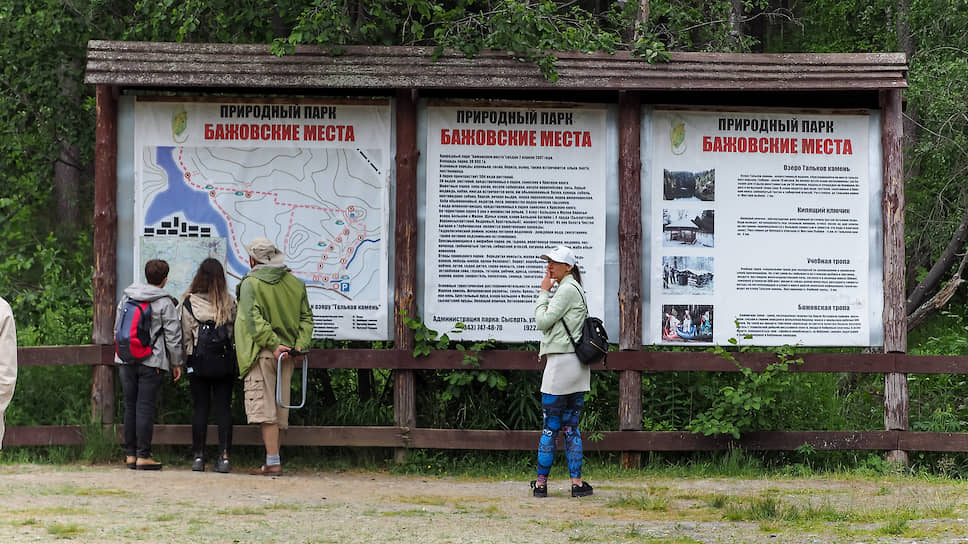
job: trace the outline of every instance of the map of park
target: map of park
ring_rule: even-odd
[[[229,275],[238,279],[249,269],[245,243],[264,235],[286,253],[286,265],[316,293],[328,293],[335,300],[379,300],[386,193],[383,159],[379,150],[343,148],[255,148],[158,146],[143,148],[142,200],[144,204],[144,236],[175,234],[182,238],[221,237],[226,240],[225,266]],[[180,230],[170,232],[172,223],[182,225]]]

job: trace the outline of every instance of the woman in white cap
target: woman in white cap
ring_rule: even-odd
[[[585,497],[593,494],[592,486],[581,480],[583,452],[578,426],[585,395],[590,390],[590,369],[575,356],[573,344],[562,321],[573,334],[580,334],[583,322],[587,315],[587,307],[579,269],[574,252],[566,246],[558,246],[540,257],[547,262],[545,275],[541,282],[535,310],[536,327],[543,333],[538,357],[545,356],[546,362],[541,387],[543,415],[543,428],[538,448],[537,479],[531,482],[534,497],[547,497],[547,481],[554,458],[558,433],[564,431],[565,454],[571,481],[571,497]],[[550,293],[556,284],[555,294]]]

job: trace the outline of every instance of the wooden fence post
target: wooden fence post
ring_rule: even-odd
[[[414,347],[414,334],[404,322],[401,312],[411,317],[416,317],[417,309],[416,301],[417,221],[417,165],[418,161],[416,109],[417,105],[417,91],[413,89],[398,89],[396,97],[396,192],[394,323],[394,349],[411,352]],[[394,370],[394,417],[396,426],[403,428],[405,435],[416,426],[415,376],[413,370]],[[405,461],[406,449],[398,447],[395,451],[395,461],[399,464]]]
[[[620,285],[618,294],[620,313],[619,349],[624,350],[640,350],[642,343],[642,287],[641,282],[642,260],[641,187],[641,158],[640,151],[641,111],[639,94],[635,92],[619,91],[619,212],[618,235]],[[642,384],[640,371],[622,370],[619,379],[619,431],[639,431],[642,427]],[[622,463],[625,468],[638,468],[641,463],[641,452],[624,451],[622,455]]]
[[[884,352],[905,353],[907,340],[906,333],[905,282],[904,211],[901,89],[879,90],[879,98],[881,110],[881,139],[883,158],[883,190],[882,207],[884,238],[883,242],[884,306],[883,316],[884,338]],[[885,375],[884,400],[884,418],[886,430],[908,431],[909,397],[907,377],[905,373],[892,372]],[[895,449],[887,453],[887,460],[900,464],[908,464],[908,455],[906,451]]]
[[[99,84],[96,89],[95,195],[94,210],[94,229],[93,318],[92,340],[94,344],[103,345],[113,344],[113,332],[115,297],[117,284],[116,261],[117,229],[117,156],[118,152],[117,129],[117,109],[118,87]],[[100,364],[92,367],[92,421],[107,424],[113,424],[115,396],[114,369],[111,365]]]

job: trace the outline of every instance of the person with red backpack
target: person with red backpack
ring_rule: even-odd
[[[124,399],[124,438],[127,468],[141,470],[160,470],[163,464],[151,458],[151,447],[157,395],[165,375],[170,371],[177,382],[183,373],[180,365],[183,360],[181,320],[176,307],[177,301],[163,289],[168,280],[169,264],[163,260],[153,259],[145,264],[146,283],[135,282],[126,288],[117,308],[115,324],[116,355]]]

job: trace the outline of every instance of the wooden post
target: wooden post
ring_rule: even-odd
[[[116,204],[118,143],[117,138],[117,87],[99,84],[96,88],[95,189],[94,220],[93,327],[92,340],[94,344],[104,345],[113,344],[113,333],[115,298],[117,284],[116,261],[117,228],[117,208]],[[114,412],[114,368],[104,364],[92,366],[92,421],[112,425]]]
[[[417,165],[418,161],[416,108],[417,104],[417,91],[413,89],[399,89],[396,95],[396,198],[394,324],[394,346],[396,350],[412,352],[414,345],[413,333],[403,320],[402,312],[411,317],[416,317],[417,309],[416,301],[417,223]],[[413,370],[394,370],[394,416],[396,425],[404,429],[405,434],[416,425],[415,375]],[[406,449],[398,447],[395,451],[395,461],[402,464],[405,460]]]
[[[642,287],[641,283],[642,261],[641,190],[641,158],[640,151],[641,111],[639,94],[633,92],[619,91],[619,212],[618,235],[620,284],[618,293],[620,314],[619,329],[619,349],[624,350],[640,350],[642,343]],[[619,379],[619,430],[641,431],[642,411],[642,386],[640,371],[622,370]],[[624,468],[638,468],[641,463],[641,452],[622,452],[622,463]]]
[[[881,138],[883,162],[883,190],[882,207],[884,238],[883,242],[884,306],[883,316],[884,338],[884,352],[906,353],[905,274],[903,164],[902,141],[903,134],[902,121],[901,89],[880,90],[879,97],[881,112]],[[884,418],[886,430],[908,430],[909,399],[907,374],[894,372],[885,374],[885,397]],[[907,451],[893,450],[887,453],[887,460],[900,464],[908,464]]]

